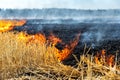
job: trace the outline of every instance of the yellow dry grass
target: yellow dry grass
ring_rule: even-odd
[[[110,67],[105,65],[98,65],[94,63],[93,58],[95,57],[88,55],[81,55],[80,61],[74,56],[77,61],[78,61],[77,66],[78,67],[75,67],[64,65],[56,58],[53,46],[44,44],[37,44],[31,43],[33,44],[26,45],[26,43],[18,39],[17,32],[6,32],[4,33],[0,33],[0,80],[26,80],[24,79],[33,80],[68,80],[66,79],[72,80],[76,79],[81,80],[116,80],[116,79],[120,80],[120,69],[119,65],[116,64],[114,67]],[[87,54],[87,51],[86,52]]]

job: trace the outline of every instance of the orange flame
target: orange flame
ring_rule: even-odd
[[[18,34],[18,39],[27,43],[27,44],[30,43],[41,43],[42,44],[46,42],[46,37],[42,34],[29,35],[26,33],[22,32]]]
[[[107,62],[110,67],[112,67],[114,64],[114,60],[115,56],[113,55],[109,55],[107,58]]]
[[[71,53],[75,47],[78,43],[80,34],[78,34],[74,40],[70,42],[70,44],[65,45],[65,47],[61,50],[60,50],[55,47],[57,43],[61,43],[62,45],[62,40],[52,34],[48,37],[48,42],[49,40],[51,44],[52,42],[52,47],[53,45],[52,49],[53,47],[56,54],[56,58],[57,57],[59,61],[61,61],[67,58]],[[22,32],[18,34],[18,39],[23,41],[27,43],[35,43],[46,44],[44,43],[48,44],[47,43],[46,37],[42,34],[29,35],[25,33]]]
[[[97,53],[94,58],[96,64],[106,65],[111,66],[115,65],[114,64],[114,60],[115,56],[113,55],[108,55],[108,56],[104,54],[106,54],[106,50],[104,49],[100,51],[100,53],[97,52]]]
[[[52,44],[52,45],[56,45],[58,43],[62,43],[62,40],[54,35],[52,32],[48,38],[49,40]]]
[[[45,44],[46,42],[46,37],[42,34],[36,34],[34,35],[29,35],[32,37],[29,39],[29,43],[32,43],[30,42],[35,43]]]
[[[0,20],[0,32],[3,32],[11,30],[16,26],[21,26],[25,24],[27,22],[24,20],[19,20],[21,21],[13,20]]]
[[[71,42],[70,43],[69,45],[67,44],[64,49],[60,51],[61,50],[56,50],[59,52],[56,52],[58,59],[61,61],[65,60],[71,53],[74,49],[77,44],[78,44],[79,40],[80,34],[78,34],[75,39]]]
[[[103,56],[106,54],[106,50],[104,49],[103,50],[102,48],[101,53]]]
[[[23,42],[27,43],[31,37],[31,36],[23,32],[21,32],[17,35],[18,37],[17,36],[18,40],[22,41]]]
[[[54,35],[53,34],[52,32],[48,38],[45,37],[45,35],[41,34],[30,35],[26,33],[22,32],[20,32],[17,37],[18,37],[18,41],[19,40],[26,43],[26,44],[30,43],[34,43],[45,44],[46,43],[47,45],[47,40],[47,38],[49,42],[48,43],[51,43],[48,45],[52,44],[53,48],[55,49],[56,57],[59,57],[57,58],[61,61],[67,58],[71,53],[75,47],[78,43],[80,34],[78,34],[74,40],[69,43],[71,44],[66,44],[64,48],[61,50],[57,49],[55,46],[59,43],[63,44],[62,40]],[[21,26],[25,24],[27,22],[24,20],[19,20],[21,21],[15,20],[0,20],[0,32],[3,32],[11,30],[15,27],[17,26]]]
[[[100,57],[100,55],[97,51],[97,55],[94,57],[96,65],[97,64],[101,64],[99,59]]]

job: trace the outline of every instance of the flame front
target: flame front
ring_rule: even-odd
[[[11,30],[16,26],[21,26],[25,24],[27,22],[24,20],[19,20],[21,21],[15,20],[0,20],[0,32],[3,32]]]
[[[22,32],[18,34],[18,39],[23,41],[27,43],[36,43],[43,44],[47,44],[47,41],[49,41],[49,43],[51,43],[53,47],[51,48],[54,48],[55,54],[56,52],[56,57],[57,57],[59,61],[61,61],[67,58],[71,53],[74,49],[75,47],[78,43],[80,34],[78,34],[74,40],[69,43],[71,44],[66,44],[64,48],[61,50],[59,50],[59,49],[55,47],[57,43],[59,43],[63,44],[62,40],[55,36],[56,35],[51,34],[48,38],[48,40],[46,39],[45,35],[41,34],[29,35],[23,32]]]
[[[77,34],[75,39],[74,40],[69,43],[71,44],[67,44],[65,47],[65,48],[60,51],[59,52],[59,49],[57,53],[56,51],[58,59],[61,61],[66,59],[72,52],[78,43],[79,41],[80,34]]]

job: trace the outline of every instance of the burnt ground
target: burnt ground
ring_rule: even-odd
[[[101,49],[105,49],[107,50],[107,54],[116,54],[116,50],[118,53],[118,58],[120,55],[119,53],[120,49],[120,24],[118,23],[86,23],[66,24],[48,24],[36,23],[40,21],[38,20],[28,20],[26,24],[22,27],[17,27],[13,30],[21,31],[25,31],[29,34],[44,33],[47,37],[51,32],[63,40],[63,42],[67,44],[72,40],[74,39],[76,34],[81,33],[81,34],[78,45],[76,47],[73,52],[73,54],[75,54],[79,59],[79,57],[83,52],[85,43],[87,46],[87,50],[90,46],[91,47],[91,51],[90,49],[89,54],[94,54],[97,52],[95,51],[100,51]],[[65,64],[73,65],[77,63],[76,62],[73,56],[71,54],[70,57],[64,61],[62,62]],[[59,49],[62,49],[63,45],[59,44],[55,46]]]

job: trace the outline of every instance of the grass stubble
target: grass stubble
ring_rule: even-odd
[[[56,58],[53,46],[45,44],[36,44],[32,43],[28,45],[23,41],[19,40],[16,32],[6,32],[4,33],[0,33],[0,80],[73,80],[77,79],[78,80],[120,80],[120,64],[118,63],[119,61],[117,60],[117,56],[116,54],[115,65],[112,67],[105,65],[99,64],[99,65],[94,62],[94,56],[92,55],[86,54],[89,53],[89,50],[84,49],[84,51],[83,55],[80,55],[80,60],[74,55],[73,55],[78,63],[76,65],[77,67],[65,65]]]

